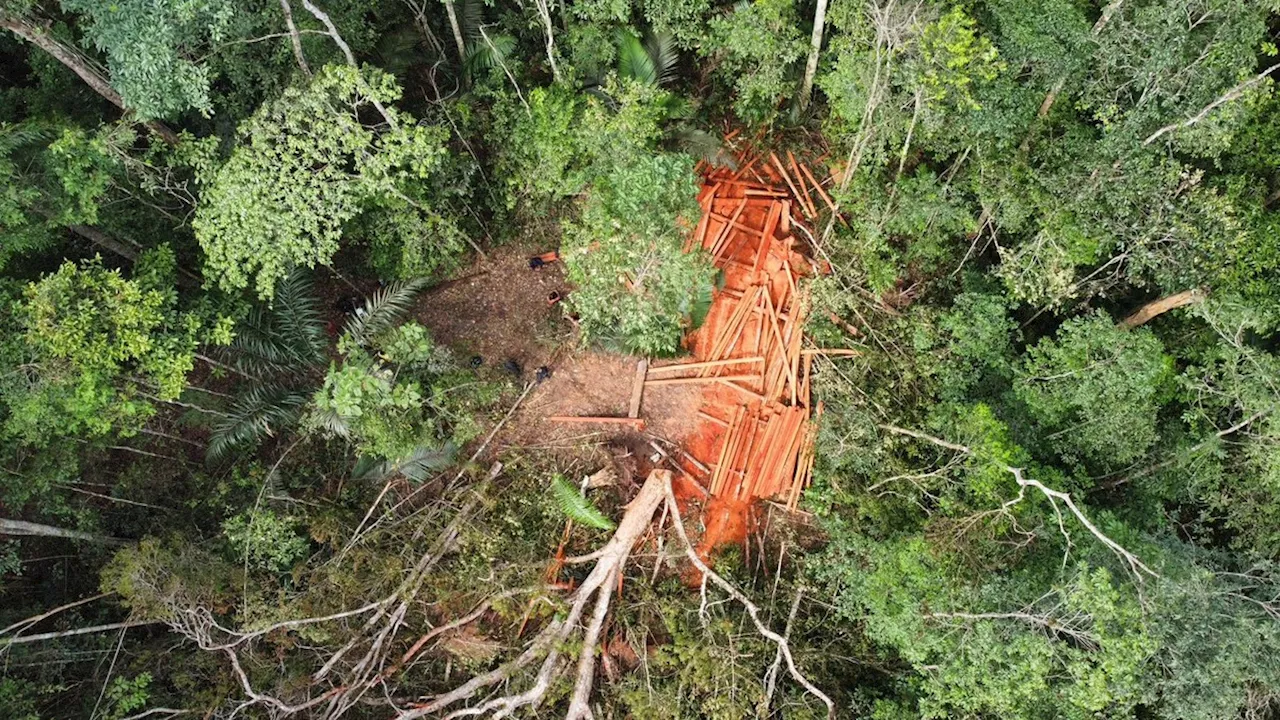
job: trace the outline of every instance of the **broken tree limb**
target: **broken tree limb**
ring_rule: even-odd
[[[1146,303],[1120,322],[1119,326],[1125,329],[1132,329],[1140,326],[1160,315],[1171,310],[1200,302],[1204,300],[1206,296],[1203,290],[1194,288]]]
[[[596,564],[572,596],[569,609],[563,620],[552,620],[517,658],[503,664],[417,706],[405,709],[396,716],[397,720],[413,720],[441,712],[472,698],[482,690],[507,682],[514,674],[542,658],[542,662],[531,686],[522,692],[495,697],[477,705],[453,710],[445,718],[464,716],[507,717],[522,708],[538,706],[564,668],[560,661],[563,648],[578,629],[588,604],[595,598],[590,619],[583,631],[583,643],[578,655],[577,670],[567,718],[592,718],[588,703],[594,682],[598,640],[616,584],[636,543],[648,530],[654,513],[671,487],[672,473],[668,470],[654,470],[628,505],[613,536],[605,546],[595,553]]]

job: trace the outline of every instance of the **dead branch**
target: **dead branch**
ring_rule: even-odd
[[[697,553],[686,532],[671,483],[670,473],[668,473],[664,485],[666,504],[672,518],[672,523],[685,548],[685,554],[702,575],[704,580],[703,587],[705,594],[705,582],[709,580],[734,599],[743,605],[759,633],[775,644],[785,659],[790,675],[811,694],[823,702],[828,711],[828,718],[835,718],[835,706],[833,701],[810,681],[797,667],[787,638],[774,632],[764,624],[759,615],[759,609],[755,604],[733,585],[710,569]]]
[[[14,623],[0,630],[0,636],[15,631],[20,632],[32,626],[53,615],[114,594],[115,593],[108,592],[94,595],[59,606],[45,612]]]
[[[156,620],[133,620],[129,621],[58,631],[0,639],[0,649],[13,645],[30,643],[59,638],[119,630],[135,627],[161,623]]]
[[[1048,499],[1056,515],[1059,511],[1059,502],[1100,542],[1123,560],[1139,581],[1143,581],[1143,572],[1155,578],[1160,576],[1142,562],[1138,557],[1110,538],[1098,528],[1076,504],[1069,494],[1049,488],[1037,480],[1025,477],[1023,469],[996,462],[1012,475],[1019,488],[1017,496],[1004,502],[996,512],[1005,514],[1024,499],[1027,487],[1036,489]],[[944,440],[925,433],[880,423],[880,428],[889,432],[931,442],[936,445],[972,456],[978,456],[971,448]],[[1059,527],[1065,533],[1065,527],[1058,515]]]

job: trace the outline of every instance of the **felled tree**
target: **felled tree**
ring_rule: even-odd
[[[400,184],[427,176],[442,157],[444,134],[438,127],[418,125],[410,116],[388,106],[401,96],[394,78],[377,70],[327,65],[307,86],[290,88],[280,98],[263,107],[238,129],[241,142],[226,163],[214,168],[211,143],[195,164],[207,186],[192,226],[207,255],[206,266],[225,289],[239,289],[253,283],[260,297],[271,298],[275,284],[292,266],[326,264],[339,248],[343,225],[372,204],[394,198],[406,200]],[[377,123],[361,118],[378,108],[385,110]]]
[[[81,264],[65,263],[58,271],[29,286],[20,309],[30,359],[25,392],[12,399],[6,431],[29,443],[42,444],[55,437],[82,435],[133,434],[154,412],[152,401],[176,399],[185,387],[186,374],[192,369],[202,321],[194,315],[177,311],[175,293],[145,279],[129,279],[95,260]]]

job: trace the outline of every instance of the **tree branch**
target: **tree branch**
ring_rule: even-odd
[[[1048,499],[1056,512],[1058,511],[1057,503],[1061,502],[1067,509],[1095,538],[1123,560],[1139,581],[1143,581],[1143,572],[1155,578],[1160,576],[1132,553],[1107,536],[1081,511],[1069,494],[1049,488],[1037,480],[1025,477],[1022,468],[1017,468],[997,461],[993,461],[1012,475],[1019,488],[1018,496],[1005,502],[999,510],[1003,513],[1024,499],[1026,487],[1036,489]],[[958,451],[970,456],[978,456],[971,448],[944,440],[922,432],[910,430],[886,424],[879,424],[878,427],[889,432],[930,442],[938,446]]]

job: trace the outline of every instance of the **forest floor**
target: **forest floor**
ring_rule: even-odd
[[[501,372],[509,359],[521,367],[521,381],[533,381],[537,367],[547,366],[552,377],[536,386],[494,443],[494,448],[521,448],[559,453],[577,451],[585,441],[592,445],[626,433],[625,429],[548,421],[551,416],[627,416],[638,357],[579,347],[576,328],[563,312],[563,304],[549,304],[548,297],[551,292],[570,293],[559,262],[531,271],[527,260],[549,249],[528,244],[514,244],[498,248],[459,273],[459,278],[422,293],[415,314],[418,321],[431,330],[436,340],[452,348],[464,363],[471,356],[480,356],[485,367]],[[647,389],[640,409],[648,433],[678,445],[697,428],[698,390],[688,385]]]

